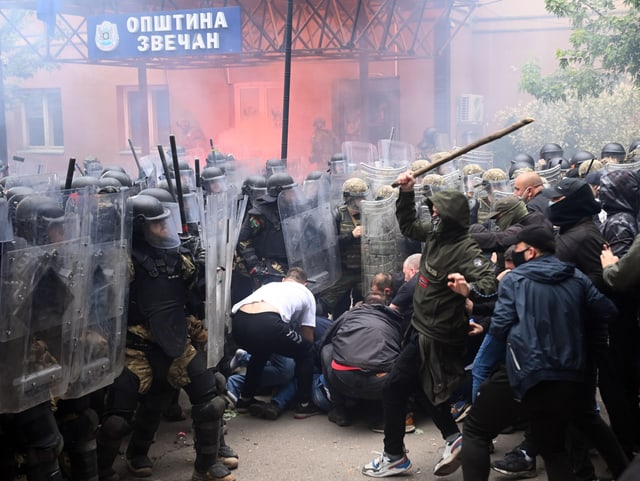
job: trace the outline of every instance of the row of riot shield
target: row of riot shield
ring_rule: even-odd
[[[16,208],[13,241],[2,243],[0,277],[0,363],[13,367],[0,378],[0,413],[20,412],[56,397],[76,398],[110,384],[123,368],[126,315],[131,216],[127,211],[125,193],[96,195],[87,190],[72,192],[48,191],[36,194],[23,206],[21,202]]]

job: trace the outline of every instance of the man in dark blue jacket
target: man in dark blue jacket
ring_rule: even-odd
[[[512,258],[517,267],[502,279],[489,333],[474,362],[474,376],[487,377],[496,364],[505,362],[510,389],[506,387],[505,377],[494,374],[479,390],[471,412],[465,421],[465,441],[463,445],[463,469],[465,481],[487,480],[489,470],[489,447],[491,439],[511,421],[504,418],[516,414],[520,408],[530,421],[533,438],[545,462],[549,480],[576,480],[565,449],[565,435],[568,425],[575,421],[576,407],[585,404],[585,387],[586,339],[592,334],[601,332],[602,324],[617,314],[616,306],[597,290],[586,276],[572,265],[560,261],[552,255],[556,249],[552,231],[540,224],[524,227],[517,235],[517,241]],[[586,317],[587,310],[595,315]]]

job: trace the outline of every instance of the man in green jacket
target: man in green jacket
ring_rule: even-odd
[[[497,283],[492,265],[483,255],[479,247],[469,236],[469,208],[467,199],[460,191],[439,191],[426,201],[431,211],[431,222],[420,221],[416,216],[413,189],[415,180],[411,171],[398,176],[397,183],[400,187],[400,194],[396,204],[396,216],[403,235],[425,243],[413,300],[414,312],[402,351],[387,378],[383,393],[385,427],[384,452],[363,468],[363,474],[373,477],[385,477],[408,471],[412,465],[404,450],[404,427],[408,397],[418,389],[423,389],[430,403],[431,416],[446,442],[443,454],[434,468],[434,476],[448,476],[459,467],[462,437],[451,415],[448,399],[465,378],[463,357],[470,323],[465,312],[465,298],[477,301],[497,296]]]

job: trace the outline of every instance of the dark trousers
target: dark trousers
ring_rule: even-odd
[[[279,314],[272,312],[249,314],[239,311],[233,316],[232,333],[237,343],[252,355],[247,367],[245,381],[241,393],[243,397],[250,397],[254,396],[258,388],[263,370],[267,361],[272,354],[277,354],[294,359],[295,363],[295,376],[298,388],[298,397],[300,402],[307,402],[311,400],[311,390],[314,366],[313,361],[313,343],[305,339],[288,324],[283,321]]]
[[[523,412],[521,404],[515,401],[505,369],[500,368],[480,386],[477,397],[470,412],[464,421],[464,439],[462,447],[462,461],[463,477],[465,481],[488,481],[490,469],[490,447],[494,438],[515,419],[522,416]]]
[[[396,455],[404,453],[405,420],[406,416],[408,399],[415,392],[421,390],[420,375],[420,355],[417,332],[414,331],[396,360],[390,373],[386,376],[386,382],[383,388],[384,434],[384,451],[389,454]],[[424,402],[426,408],[444,439],[459,432],[458,427],[451,415],[449,403],[443,403],[436,406],[425,397]]]
[[[545,462],[549,481],[577,481],[577,477],[573,474],[565,447],[565,436],[572,417],[572,408],[580,402],[581,385],[577,383],[551,381],[541,382],[528,391],[521,403],[515,401],[504,370],[495,373],[481,386],[476,400],[464,424],[464,437],[462,457],[463,478],[467,481],[487,481],[489,474],[490,460],[489,447],[494,437],[523,411],[530,420],[531,432],[534,440]]]

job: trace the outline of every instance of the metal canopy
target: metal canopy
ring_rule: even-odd
[[[210,68],[256,64],[282,59],[287,9],[287,0],[60,0],[55,19],[55,32],[49,39],[44,24],[41,35],[25,34],[13,15],[16,10],[28,11],[35,18],[37,0],[0,0],[0,23],[7,23],[44,62],[76,63],[127,66],[140,66],[142,62],[147,68],[178,69]],[[292,50],[295,59],[355,59],[366,55],[370,61],[404,59],[434,58],[442,47],[433,45],[433,28],[441,20],[453,22],[453,37],[476,7],[476,0],[294,0]],[[87,17],[105,14],[119,14],[231,6],[239,6],[241,10],[243,53],[200,56],[182,56],[178,58],[152,58],[124,60],[92,60],[88,58],[87,33]]]

